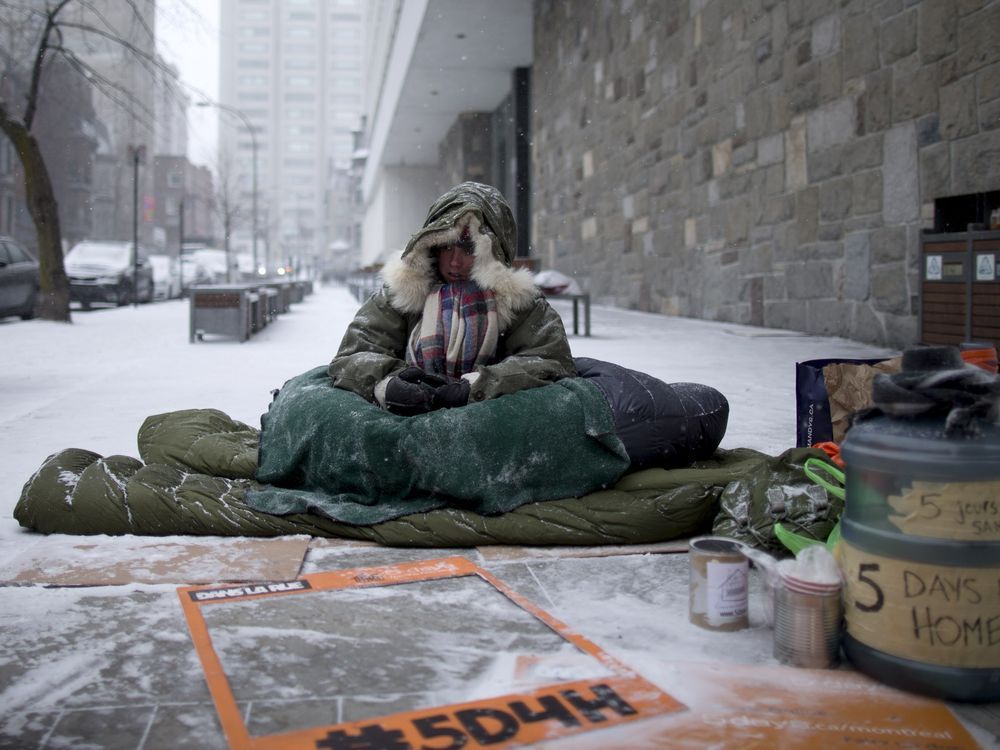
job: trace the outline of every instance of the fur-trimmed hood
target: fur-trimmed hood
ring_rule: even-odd
[[[499,191],[489,185],[467,181],[454,187],[438,199],[430,208],[423,227],[413,235],[400,257],[389,262],[382,272],[392,305],[401,312],[416,314],[422,312],[427,295],[441,282],[431,252],[437,246],[456,243],[467,232],[473,243],[475,257],[471,277],[481,288],[494,291],[501,330],[505,330],[516,313],[530,306],[538,294],[530,270],[512,268],[516,247],[516,228],[511,209]]]

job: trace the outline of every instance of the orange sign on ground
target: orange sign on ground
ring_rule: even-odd
[[[685,709],[681,703],[530,602],[466,558],[456,557],[413,563],[307,575],[293,581],[235,586],[202,586],[177,589],[185,615],[227,740],[233,750],[292,750],[308,748],[312,750],[415,750],[419,748],[505,748],[629,723]],[[210,634],[203,610],[228,603],[274,597],[306,596],[320,592],[392,586],[468,576],[479,578],[575,648],[577,656],[593,663],[598,669],[583,670],[587,678],[559,680],[525,690],[373,718],[256,736],[251,736]],[[531,671],[536,659],[522,655],[517,659],[517,672]]]

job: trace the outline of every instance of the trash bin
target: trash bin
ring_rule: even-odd
[[[967,341],[988,342],[1000,347],[1000,277],[997,273],[1000,262],[1000,231],[969,231],[957,233],[937,234],[926,232],[921,236],[920,335],[921,343],[939,345],[957,345]]]

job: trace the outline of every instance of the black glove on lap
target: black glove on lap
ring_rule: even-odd
[[[470,392],[470,385],[467,380],[461,379],[438,387],[434,390],[433,397],[433,409],[446,408],[453,408],[463,406],[468,403]]]
[[[410,416],[430,412],[434,407],[432,403],[434,392],[432,388],[416,383],[412,383],[395,376],[388,381],[385,393],[385,406],[388,411],[401,416]]]
[[[432,388],[436,388],[446,384],[450,381],[446,376],[430,373],[416,366],[410,366],[397,373],[396,377],[406,382],[416,384],[426,384]]]

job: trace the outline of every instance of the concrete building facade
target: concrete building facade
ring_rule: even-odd
[[[506,0],[502,3],[460,0],[373,0],[367,4],[365,137],[367,157],[361,182],[363,208],[361,266],[377,265],[403,248],[414,230],[422,225],[429,205],[449,186],[467,178],[495,183],[513,203],[520,197],[519,230],[530,222],[528,179],[516,180],[517,168],[503,154],[516,153],[515,141],[522,141],[521,175],[528,173],[527,121],[525,72],[533,55],[532,0]],[[522,105],[518,129],[511,102],[516,99]],[[525,235],[523,252],[529,251]]]

